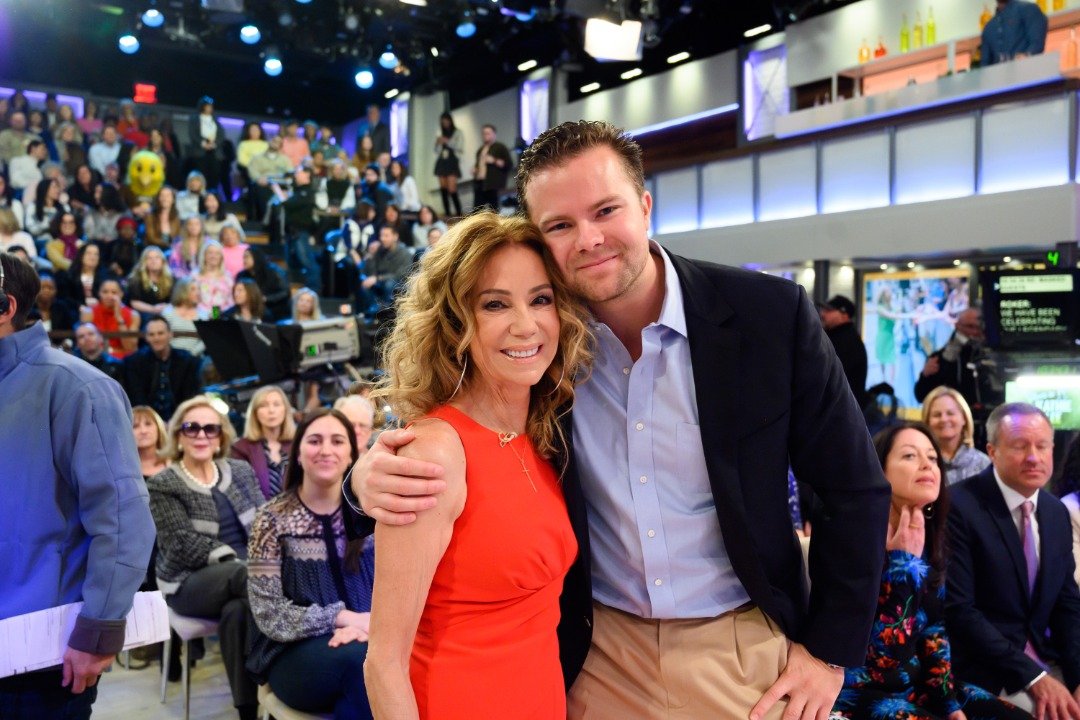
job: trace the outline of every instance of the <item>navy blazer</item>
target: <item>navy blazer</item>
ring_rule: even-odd
[[[682,287],[702,441],[721,530],[733,568],[751,598],[792,640],[803,643],[815,657],[838,665],[861,666],[865,659],[883,567],[890,490],[871,444],[865,423],[834,350],[821,328],[817,312],[799,286],[780,278],[671,256]],[[579,555],[566,577],[561,598],[560,657],[568,689],[579,673],[591,642],[592,618],[589,535],[586,506],[574,465],[572,444],[556,464],[567,463],[563,484],[570,520],[579,544]],[[807,602],[800,548],[788,510],[788,462],[799,479],[813,486],[825,509],[815,520],[809,563],[814,586]],[[370,532],[373,522],[353,515],[349,526],[353,534]],[[572,442],[572,421],[565,415],[565,436]]]
[[[1039,490],[1036,515],[1040,541],[1040,568],[1033,597],[1028,598],[1026,565],[1019,533],[990,467],[979,474],[950,487],[952,506],[948,523],[951,548],[947,579],[946,615],[955,675],[996,694],[1003,689],[1012,694],[1021,690],[1043,670],[1022,651],[1029,638],[1041,658],[1059,663],[1069,690],[1074,692],[1080,682],[1080,596],[1074,576],[1071,524],[1065,506],[1045,490]]]

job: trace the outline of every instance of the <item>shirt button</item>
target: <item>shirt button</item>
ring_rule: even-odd
[[[644,429],[644,423],[640,422],[638,422],[635,426],[638,431],[640,431]]]
[[[648,530],[647,534],[649,538],[654,538],[656,534],[655,530]]]
[[[658,578],[654,580],[654,585],[659,586],[660,586],[663,584],[661,579],[659,578]]]
[[[629,375],[631,371],[632,370],[628,367],[623,367],[622,371],[624,375]]]
[[[639,481],[642,485],[647,483],[647,476],[644,475],[640,476]]]

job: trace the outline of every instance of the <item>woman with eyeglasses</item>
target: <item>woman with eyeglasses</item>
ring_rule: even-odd
[[[164,456],[168,467],[147,481],[151,510],[157,527],[159,552],[156,565],[157,583],[171,609],[183,615],[219,620],[218,635],[235,706],[242,718],[256,718],[257,699],[255,685],[244,669],[245,653],[249,643],[249,609],[247,597],[247,543],[256,509],[266,502],[250,464],[228,457],[235,432],[226,414],[220,411],[209,397],[201,394],[182,403],[170,419]]]

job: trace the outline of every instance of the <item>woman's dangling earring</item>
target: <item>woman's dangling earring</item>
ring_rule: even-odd
[[[926,519],[931,519],[934,517],[935,509],[934,503],[929,503],[923,507],[923,514]]]
[[[468,362],[468,356],[467,353],[464,357],[462,372],[458,382],[453,392],[447,401],[451,399],[455,396],[462,386],[465,375],[467,370]]]

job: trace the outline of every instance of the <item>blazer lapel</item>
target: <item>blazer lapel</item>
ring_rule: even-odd
[[[1047,510],[1048,502],[1045,491],[1039,490],[1041,497],[1035,513],[1039,529],[1040,546],[1039,550],[1040,564],[1032,599],[1033,608],[1038,606],[1050,580],[1063,576],[1063,569],[1057,566],[1055,562],[1058,555],[1054,546],[1058,537],[1071,537],[1071,527],[1058,527],[1055,516]]]
[[[1026,605],[1030,605],[1027,577],[1027,568],[1019,533],[1002,495],[993,476],[992,466],[984,474],[980,483],[984,501],[984,507],[988,512],[1002,539],[1002,543],[1006,549],[1015,572],[1015,578],[1021,591],[1020,595]]]

